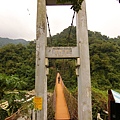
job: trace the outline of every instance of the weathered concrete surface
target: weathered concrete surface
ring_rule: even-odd
[[[86,9],[85,0],[82,4],[82,10],[79,11],[77,15],[77,25],[76,23],[77,31],[77,46],[79,47],[80,61],[80,67],[78,69],[79,74],[78,77],[78,120],[92,120],[92,113],[91,96],[91,86],[90,71],[90,67],[89,52],[88,35],[87,22]]]
[[[78,58],[79,56],[78,51],[78,47],[46,47],[46,57],[49,58]]]
[[[71,5],[70,1],[69,3],[62,4],[58,4],[57,1],[58,0],[46,0],[46,5]]]
[[[42,110],[37,110],[37,120],[47,120],[47,80],[46,75],[45,58],[45,49],[47,42],[47,34],[46,17],[46,0],[37,0],[37,27],[36,25],[37,29],[36,42],[36,69],[35,86],[35,93],[37,97],[41,97],[43,99],[42,106]]]

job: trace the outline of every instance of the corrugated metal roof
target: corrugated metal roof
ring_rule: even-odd
[[[117,92],[113,90],[111,90],[113,97],[115,101],[115,103],[120,103],[120,93]]]

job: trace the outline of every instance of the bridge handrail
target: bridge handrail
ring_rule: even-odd
[[[65,96],[66,102],[67,100],[67,104],[69,111],[71,120],[78,120],[78,106],[77,99],[72,96],[72,95],[66,87],[63,82],[62,80],[61,82],[63,89],[63,91]]]

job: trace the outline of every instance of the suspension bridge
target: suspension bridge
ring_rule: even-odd
[[[56,47],[52,46],[48,47],[47,44],[47,21],[48,23],[48,28],[50,32],[49,26],[48,17],[46,13],[46,6],[49,5],[58,5],[56,0],[37,0],[37,14],[36,35],[36,65],[35,86],[35,97],[34,101],[36,105],[35,107],[36,111],[33,112],[33,116],[32,120],[54,120],[52,119],[61,120],[92,120],[92,116],[91,95],[91,91],[90,70],[89,51],[88,36],[87,21],[85,0],[82,3],[81,8],[82,9],[77,12],[73,12],[76,13],[76,37],[77,41],[75,47],[70,46],[66,47]],[[69,92],[65,86],[59,73],[57,75],[55,88],[53,96],[48,98],[47,93],[47,78],[49,66],[49,59],[53,59],[51,58],[58,59],[70,59],[72,58],[76,60],[76,72],[78,84],[78,100],[75,99]],[[62,5],[71,5],[70,1],[69,3],[59,4]],[[48,108],[51,108],[50,111],[47,112]],[[53,105],[50,103],[54,103]]]
[[[76,109],[78,113],[78,115],[77,120],[92,120],[92,115],[91,96],[91,90],[90,71],[89,51],[88,36],[87,21],[85,0],[82,3],[81,8],[78,12],[74,12],[76,13],[76,37],[77,41],[75,47],[70,46],[66,47],[56,47],[52,46],[48,47],[47,44],[47,25],[46,18],[47,20],[46,11],[46,6],[49,5],[58,5],[56,1],[57,0],[38,0],[37,5],[37,22],[36,29],[37,27],[36,42],[36,66],[35,85],[35,93],[36,97],[42,98],[40,102],[38,102],[42,104],[38,106],[41,107],[38,109],[36,114],[37,114],[36,120],[47,120],[47,115],[48,117],[47,110],[48,106],[47,105],[47,78],[49,66],[49,59],[53,59],[51,58],[58,59],[72,59],[70,58],[76,59],[76,72],[78,84],[78,99],[77,103],[78,107]],[[57,88],[62,88],[59,86],[64,85],[61,83],[56,85],[56,90],[58,90]],[[64,5],[71,5],[70,1],[69,3],[64,3]],[[71,115],[70,114],[73,112],[68,112],[71,119]],[[55,114],[55,117],[60,116],[57,114]],[[63,91],[65,90],[65,87],[62,87]],[[65,98],[67,95],[65,92],[64,94]],[[71,111],[70,110],[69,105],[68,107],[68,111]],[[66,102],[70,101],[72,100],[66,100],[68,101]],[[58,108],[61,106],[57,107]]]
[[[77,106],[77,101],[68,90],[65,86],[62,80],[62,78],[58,72],[56,79],[56,82],[54,95],[56,99],[55,108],[55,119],[58,120],[60,119],[65,120],[63,119],[67,120],[71,119],[75,120],[75,119],[77,120],[78,119]],[[60,76],[60,80],[59,82],[59,78]]]
[[[55,91],[56,95],[56,102],[55,115],[55,119],[70,119],[69,111],[68,110],[67,105],[63,91],[62,80],[59,74],[57,75],[56,84],[56,93]]]
[[[49,26],[48,17],[46,14],[46,5],[57,5],[56,2],[58,0],[37,0],[37,22],[36,29],[37,27],[36,42],[36,65],[35,86],[35,96],[34,101],[35,107],[34,105],[35,110],[32,110],[30,118],[31,118],[31,120],[80,120],[92,120],[92,115],[91,94],[91,90],[90,71],[89,52],[88,35],[87,24],[86,9],[85,0],[82,3],[82,9],[77,12],[76,15],[76,31],[77,43],[76,47],[52,47],[54,46],[48,47],[47,44],[47,27],[46,18],[47,18],[49,33],[50,31]],[[56,78],[56,82],[54,92],[52,95],[47,95],[47,79],[49,63],[49,59],[52,59],[50,58],[61,59],[72,58],[76,59],[76,72],[78,84],[78,99],[75,99],[68,90],[64,84],[64,83],[60,74],[58,72]],[[21,113],[25,111],[21,107],[18,111],[11,116],[5,119],[6,120],[17,120],[17,119]],[[71,5],[71,3],[66,3],[63,5]],[[22,118],[18,120],[23,120]],[[75,11],[74,14],[75,16]]]
[[[47,102],[47,120],[55,120],[53,119],[58,120],[78,120],[78,105],[77,101],[78,102],[76,98],[75,99],[64,84],[63,79],[62,81],[62,76],[58,73],[57,72],[56,79],[56,83],[55,85],[53,94],[48,97]],[[32,120],[35,120],[33,117]]]

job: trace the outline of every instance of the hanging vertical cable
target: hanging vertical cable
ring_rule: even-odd
[[[72,28],[75,15],[75,11],[74,11],[71,24],[69,33],[67,39],[69,41]]]
[[[51,46],[52,46],[52,38],[50,28],[48,17],[48,15],[46,13],[47,22],[49,34]]]

